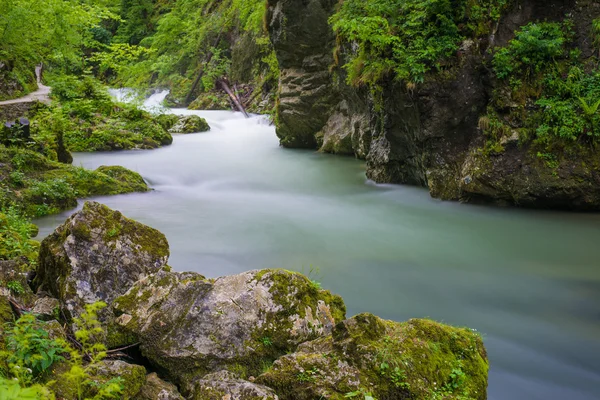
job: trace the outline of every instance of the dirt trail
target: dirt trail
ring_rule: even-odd
[[[38,101],[46,103],[50,102],[50,98],[49,96],[51,88],[42,84],[41,81],[41,76],[42,66],[38,65],[35,70],[37,79],[38,90],[20,98],[3,101],[0,101],[0,106],[14,104],[31,102]]]

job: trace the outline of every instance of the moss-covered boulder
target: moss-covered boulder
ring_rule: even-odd
[[[486,353],[480,336],[468,329],[452,327],[428,320],[413,319],[402,323],[383,320],[370,314],[360,314],[337,325],[330,336],[302,344],[296,353],[283,356],[276,361],[272,368],[257,378],[255,382],[272,387],[282,400],[344,399],[353,394],[370,394],[379,400],[404,399],[434,400],[439,399],[486,399],[488,363]]]
[[[194,400],[220,400],[225,399],[248,400],[278,400],[279,398],[272,389],[240,379],[232,373],[228,371],[220,371],[205,376],[193,382],[191,392],[187,399]]]
[[[235,371],[242,379],[260,373],[269,362],[284,354],[295,350],[298,344],[330,333],[334,325],[345,318],[345,307],[341,298],[319,288],[303,275],[283,270],[252,271],[236,275],[223,277],[211,281],[196,273],[173,273],[163,270],[140,280],[124,295],[116,300],[114,307],[116,314],[120,314],[116,321],[130,340],[141,342],[140,348],[145,357],[182,385],[189,384],[193,378],[224,369]]]
[[[181,116],[177,122],[170,128],[169,132],[174,133],[180,133],[185,134],[202,132],[209,131],[210,127],[205,119],[200,117],[196,115]]]
[[[128,186],[131,190],[137,192],[143,192],[149,190],[147,184],[139,173],[130,170],[121,166],[99,166],[95,171],[106,175],[114,179],[119,182],[124,186]]]
[[[105,360],[98,363],[85,366],[89,381],[85,385],[81,385],[81,389],[83,393],[78,394],[78,388],[73,378],[69,376],[70,365],[64,362],[53,365],[52,369],[47,378],[48,382],[47,384],[59,399],[95,398],[98,393],[98,389],[105,385],[110,381],[118,380],[122,386],[123,390],[119,399],[124,400],[129,400],[134,398],[140,391],[146,380],[146,371],[143,366],[131,364],[118,360]]]
[[[183,396],[178,391],[176,386],[161,379],[160,379],[156,373],[151,373],[146,376],[146,381],[138,393],[134,398],[134,400],[184,400]]]
[[[38,217],[59,212],[77,206],[77,199],[90,196],[111,195],[135,192],[144,192],[150,190],[139,174],[121,167],[101,167],[95,171],[88,170],[84,168],[52,161],[40,153],[25,149],[17,148],[10,148],[0,145],[0,208],[15,204],[26,214]],[[0,258],[5,258],[0,253]]]
[[[163,234],[154,229],[124,217],[121,213],[95,202],[86,202],[82,210],[74,214],[42,242],[36,277],[34,285],[58,298],[71,316],[78,316],[83,310],[85,305],[99,301],[103,301],[110,304],[114,299],[123,294],[138,280],[165,267],[169,254],[168,242]]]

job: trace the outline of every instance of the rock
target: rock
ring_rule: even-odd
[[[46,291],[58,298],[70,317],[77,317],[83,310],[85,305],[100,301],[110,304],[113,300],[127,291],[133,283],[149,274],[156,272],[166,265],[169,254],[169,248],[165,236],[157,230],[126,218],[122,214],[96,202],[86,202],[82,210],[74,214],[42,242],[37,273],[34,282],[34,286]],[[103,315],[101,319],[106,320],[107,316]]]
[[[0,326],[4,326],[6,323],[14,321],[14,316],[11,304],[8,297],[4,295],[0,295]],[[0,339],[2,339],[2,335],[5,330],[0,330]],[[0,340],[1,344],[0,347],[1,348],[4,342],[3,340]]]
[[[9,260],[0,260],[0,295],[12,298],[20,305],[24,307],[31,307],[36,299],[34,294],[28,283],[28,277],[31,272],[31,266],[25,257],[20,257]],[[37,249],[38,245],[36,243],[33,248]],[[2,214],[0,214],[0,226],[1,224],[1,218]],[[0,239],[3,239],[2,235],[0,233]]]
[[[281,355],[294,350],[298,344],[329,333],[336,322],[343,320],[345,313],[345,307],[341,298],[318,288],[303,275],[282,270],[249,271],[236,275],[218,278],[213,282],[196,273],[173,273],[162,271],[141,279],[124,295],[115,301],[114,309],[118,317],[116,322],[132,342],[141,342],[140,348],[144,356],[181,385],[187,385],[193,378],[224,369],[235,371],[243,378],[261,372],[266,360],[273,360]]]
[[[123,167],[119,166],[101,166],[96,169],[96,172],[99,172],[109,176],[109,177],[113,178],[125,187],[129,188],[131,192],[144,192],[149,190],[148,186],[140,174]]]
[[[146,369],[142,366],[131,364],[118,360],[103,360],[97,368],[93,379],[102,383],[118,377],[123,380],[122,384],[124,388],[124,392],[120,398],[124,400],[133,399],[140,391],[146,381]]]
[[[57,299],[50,297],[41,297],[36,300],[32,309],[31,312],[36,315],[37,318],[41,320],[48,321],[57,318],[57,312],[59,311],[60,305],[59,301]]]
[[[211,129],[205,119],[200,117],[196,115],[189,115],[180,117],[179,116],[179,121],[172,126],[169,130],[169,132],[174,133],[181,133],[185,134],[209,131]]]
[[[187,397],[190,400],[221,400],[225,399],[230,400],[278,400],[278,397],[272,389],[240,379],[230,372],[226,371],[219,371],[219,372],[207,375],[200,379],[196,380],[192,383],[191,395]]]
[[[136,400],[185,400],[183,397],[178,391],[176,386],[160,379],[156,373],[151,373],[146,376],[146,381],[138,393],[133,399]]]
[[[120,378],[123,389],[122,395],[118,399],[125,400],[129,400],[134,398],[140,391],[146,380],[146,371],[144,367],[137,365],[131,364],[118,360],[104,360],[96,364],[90,365],[86,367],[89,374],[90,383],[82,386],[83,392],[81,396],[77,394],[77,387],[68,375],[70,368],[68,363],[60,363],[54,364],[48,378],[48,385],[56,395],[56,398],[62,399],[93,398],[97,393],[99,387],[114,379]]]
[[[376,399],[431,399],[435,398],[454,399],[486,399],[488,363],[486,353],[480,336],[468,329],[451,327],[428,320],[413,319],[402,323],[383,320],[370,314],[360,314],[335,326],[332,335],[299,345],[298,352],[280,357],[268,371],[258,377],[255,382],[273,388],[282,400],[305,400],[323,398],[342,400],[350,392],[370,392]]]
[[[328,18],[334,11],[338,2],[331,0],[270,0],[266,3],[268,8],[267,17],[269,34],[277,57],[280,70],[280,78],[277,108],[276,131],[282,145],[286,147],[303,148],[317,148],[317,140],[315,136],[322,130],[330,116],[331,111],[339,100],[339,95],[333,85],[330,67],[335,64],[333,49],[335,45],[335,36],[328,22]]]

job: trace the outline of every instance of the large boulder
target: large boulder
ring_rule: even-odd
[[[86,202],[82,210],[74,214],[42,242],[34,286],[46,291],[58,298],[70,317],[78,316],[84,309],[85,305],[100,301],[110,304],[114,299],[123,294],[138,280],[159,270],[166,265],[169,255],[169,247],[165,236],[159,231],[124,217],[121,213],[96,202]]]
[[[428,320],[414,319],[401,323],[383,320],[370,314],[360,314],[337,325],[330,336],[321,338],[300,345],[297,352],[279,358],[269,370],[257,378],[255,382],[273,388],[281,400],[343,399],[349,397],[364,398],[367,393],[379,400],[404,399],[482,399],[486,399],[488,361],[480,335],[467,329],[451,327]]]
[[[169,132],[174,133],[180,133],[185,134],[202,132],[209,131],[210,127],[205,119],[200,117],[196,115],[190,115],[179,117],[179,119],[169,130]]]
[[[209,280],[196,273],[173,273],[162,270],[140,280],[123,296],[117,299],[114,306],[116,314],[120,314],[116,320],[117,327],[130,342],[141,342],[140,348],[144,356],[159,368],[168,372],[169,377],[185,387],[193,378],[224,369],[233,371],[243,378],[260,373],[268,362],[274,360],[281,355],[295,350],[298,344],[330,333],[334,325],[345,318],[345,307],[341,298],[319,288],[301,274],[280,270],[251,271],[236,275]]]

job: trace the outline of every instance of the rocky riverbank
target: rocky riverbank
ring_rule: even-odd
[[[466,328],[455,328],[429,320],[415,319],[404,322],[386,321],[368,313],[347,318],[343,300],[300,274],[284,270],[257,270],[210,280],[196,272],[175,272],[168,266],[169,246],[164,235],[98,203],[87,201],[81,211],[74,214],[42,243],[31,289],[26,282],[31,273],[22,265],[20,277],[7,277],[8,269],[2,269],[2,279],[19,279],[25,289],[19,295],[6,289],[2,293],[4,322],[13,319],[13,312],[33,308],[45,329],[56,329],[55,336],[80,339],[81,320],[90,320],[90,305],[102,302],[109,306],[97,312],[98,328],[93,338],[108,349],[109,357],[97,362],[90,379],[105,383],[119,376],[126,390],[120,398],[131,399],[299,399],[341,399],[349,397],[363,399],[486,399],[488,365],[486,352],[479,334]],[[69,384],[70,370],[59,364],[41,380],[59,397],[74,398],[73,389]]]
[[[597,64],[593,24],[600,15],[600,5],[589,1],[503,1],[492,7],[489,2],[479,1],[463,5],[465,13],[447,15],[456,19],[454,29],[462,34],[462,42],[455,44],[455,51],[442,59],[423,76],[400,78],[389,72],[398,61],[382,49],[381,61],[372,58],[360,62],[361,52],[376,51],[376,34],[361,39],[359,29],[349,22],[346,29],[354,34],[355,40],[347,40],[341,33],[335,34],[330,18],[344,6],[330,0],[269,0],[267,25],[281,70],[276,122],[281,144],[287,147],[319,149],[326,152],[355,156],[366,160],[368,177],[376,182],[409,184],[428,187],[432,196],[441,199],[514,205],[529,207],[600,210],[600,169],[594,119],[587,128],[578,97],[586,97],[590,86],[581,86],[578,79],[592,79]],[[519,71],[534,71],[521,76],[515,71],[509,78],[500,72],[500,58],[494,58],[495,54],[511,54],[511,43],[523,28],[530,43],[540,40],[538,47],[527,52]],[[424,40],[444,41],[447,36],[435,38],[436,13],[429,15],[424,7],[408,11],[432,36]],[[347,13],[363,13],[375,32],[383,22],[395,24],[393,17],[386,18],[386,1],[377,3],[381,8],[378,20],[359,5],[348,6]],[[548,42],[565,46],[539,65],[528,67],[526,63],[543,56]],[[403,42],[398,51],[408,51],[420,44],[398,35],[395,40]],[[554,82],[565,81],[568,75],[570,80],[556,97]],[[354,69],[344,68],[351,61]],[[373,66],[379,61],[382,71]],[[394,33],[381,28],[390,37]],[[479,13],[489,9],[489,15]]]

